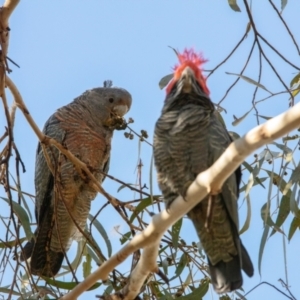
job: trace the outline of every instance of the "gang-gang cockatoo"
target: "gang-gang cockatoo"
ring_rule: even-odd
[[[198,174],[211,166],[220,156],[231,142],[231,137],[216,114],[215,108],[209,96],[209,92],[201,68],[205,61],[200,54],[196,53],[192,50],[185,50],[182,54],[178,54],[179,64],[175,66],[173,77],[166,89],[166,97],[161,115],[155,125],[154,146],[154,158],[157,171],[159,186],[162,192],[167,209],[179,194],[184,197],[189,186],[195,179]],[[188,217],[192,220],[203,247],[207,255],[211,281],[217,293],[228,292],[240,288],[243,281],[241,272],[242,268],[248,276],[253,276],[253,266],[250,258],[240,239],[238,229],[238,219],[237,202],[241,177],[241,171],[240,166],[225,182],[219,194],[214,196],[208,196],[188,213]]]
[[[37,228],[32,239],[25,245],[22,259],[31,257],[30,266],[31,274],[50,277],[56,275],[60,268],[64,257],[64,252],[67,252],[73,240],[80,238],[81,234],[74,222],[83,230],[90,210],[91,201],[96,197],[96,191],[91,188],[87,180],[83,179],[76,170],[73,164],[53,146],[47,148],[47,152],[54,170],[54,176],[47,165],[47,163],[40,143],[37,150],[35,170],[35,180],[36,196],[35,211],[37,222]],[[122,117],[130,110],[132,99],[130,93],[124,89],[114,87],[107,81],[103,87],[88,90],[69,104],[60,108],[49,118],[44,127],[44,134],[54,139],[60,143],[80,160],[85,163],[100,184],[104,179],[109,167],[111,147],[111,142],[114,130],[122,128]],[[69,214],[72,213],[72,219]]]

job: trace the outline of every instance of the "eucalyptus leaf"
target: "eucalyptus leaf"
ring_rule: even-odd
[[[162,89],[166,87],[173,77],[173,73],[171,74],[169,74],[165,76],[159,81],[159,85],[160,89]]]
[[[237,12],[241,12],[241,11],[238,5],[237,4],[236,0],[228,0],[228,3],[232,10],[236,11]]]
[[[244,75],[228,72],[225,72],[226,74],[231,75],[237,76],[241,78],[247,82],[256,86],[266,91],[271,94],[272,94],[265,86],[258,82]]]

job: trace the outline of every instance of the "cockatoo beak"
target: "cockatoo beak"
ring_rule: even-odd
[[[128,112],[129,108],[127,105],[118,105],[114,107],[113,110],[113,111],[117,116],[122,117]]]
[[[190,93],[192,91],[195,79],[195,75],[193,70],[189,67],[187,66],[183,71],[181,75],[179,80],[181,81],[182,88],[182,92],[186,93]]]

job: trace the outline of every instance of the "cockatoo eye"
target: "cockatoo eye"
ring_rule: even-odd
[[[109,102],[112,103],[114,102],[114,99],[113,98],[109,98]]]

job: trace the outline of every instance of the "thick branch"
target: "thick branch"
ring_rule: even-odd
[[[251,130],[243,137],[231,143],[221,157],[208,169],[198,175],[196,179],[190,186],[184,201],[182,197],[178,197],[172,204],[168,212],[164,210],[159,214],[155,215],[147,228],[141,233],[136,236],[118,252],[102,265],[84,281],[73,289],[70,293],[64,296],[62,300],[73,300],[90,287],[98,280],[103,280],[107,278],[109,273],[119,264],[125,260],[130,254],[140,248],[144,248],[141,258],[131,275],[129,282],[125,288],[120,292],[109,299],[133,299],[139,292],[146,278],[150,272],[157,272],[156,258],[158,254],[158,246],[161,238],[166,230],[189,211],[209,193],[216,194],[221,188],[224,182],[246,158],[251,153],[262,146],[269,143],[295,129],[300,127],[300,102],[293,108],[282,114]]]

